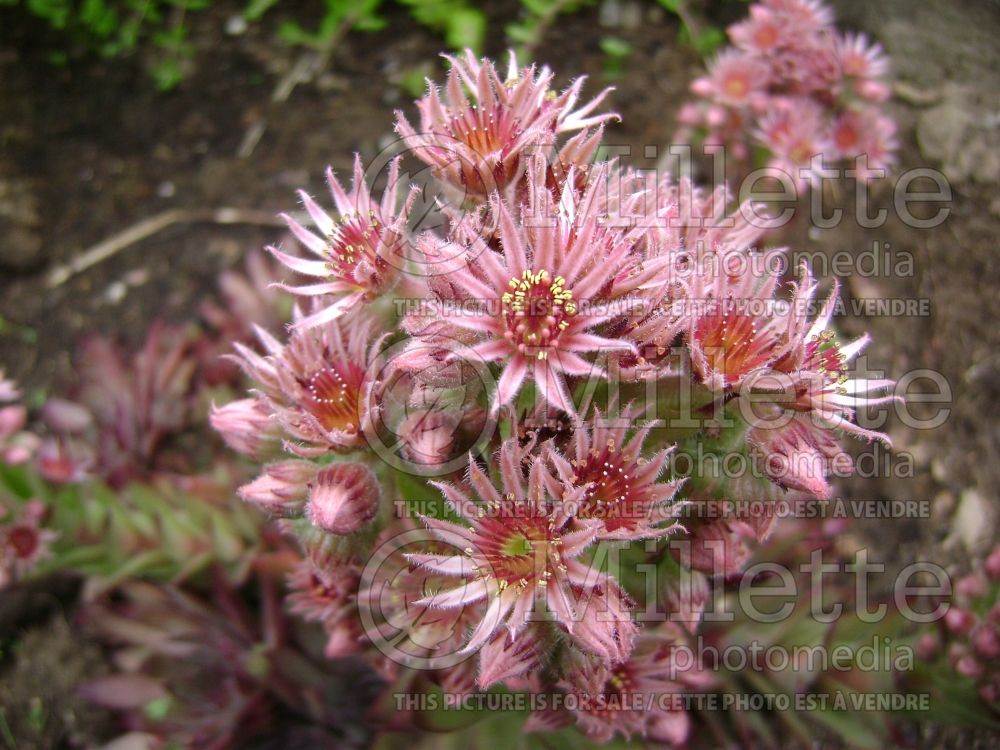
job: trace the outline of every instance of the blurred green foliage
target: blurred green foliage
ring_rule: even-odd
[[[409,8],[412,17],[419,23],[443,35],[446,44],[453,49],[458,50],[469,48],[479,53],[482,49],[487,27],[487,19],[483,12],[475,7],[475,3],[464,0],[397,0],[403,5]]]
[[[162,90],[172,88],[183,76],[184,61],[191,56],[193,49],[187,37],[188,29],[184,19],[189,12],[202,11],[210,5],[210,0],[68,0],[0,0],[0,5],[21,6],[31,14],[46,21],[51,27],[64,33],[72,45],[78,45],[109,59],[134,52],[145,39],[151,42],[154,50],[150,73],[157,87]],[[67,50],[55,50],[49,57],[54,64],[65,64],[70,60]]]
[[[621,77],[626,59],[633,51],[632,45],[623,39],[616,37],[603,37],[600,41],[600,47],[605,56],[604,71],[605,77],[611,79]]]
[[[592,0],[520,0],[521,10],[520,18],[506,27],[505,31],[510,42],[515,46],[519,56],[525,58],[530,57],[542,40],[546,32],[560,15],[566,15],[577,11],[588,5],[592,4]]]
[[[0,0],[0,6],[19,7],[65,35],[67,46],[50,52],[49,60],[56,65],[68,64],[72,48],[81,48],[106,58],[116,58],[141,50],[148,53],[150,74],[157,89],[164,91],[174,88],[183,78],[193,60],[194,48],[189,39],[189,15],[211,7],[211,0],[29,0]],[[278,25],[278,36],[285,44],[323,50],[331,48],[347,32],[377,32],[387,25],[386,0],[323,0],[323,15],[313,28],[290,15]],[[470,0],[392,0],[405,8],[415,22],[441,35],[448,46],[457,50],[468,47],[480,53],[486,32],[486,15]],[[236,17],[236,26],[258,23],[268,13],[282,8],[280,0],[248,0],[246,7]]]
[[[387,22],[379,12],[382,0],[324,0],[325,13],[316,30],[308,31],[293,20],[284,21],[279,28],[279,36],[286,44],[310,47],[321,49],[331,47],[339,37],[350,31],[372,32],[383,29]],[[251,0],[258,6],[271,6],[275,4],[272,0]]]
[[[57,486],[48,483],[28,466],[11,466],[0,463],[0,511],[19,513],[22,506],[33,499],[43,501],[51,514],[44,526],[58,534],[49,557],[39,561],[32,574],[69,570],[99,578],[107,588],[129,577],[179,583],[216,566],[236,582],[244,581],[260,551],[264,518],[258,511],[237,499],[231,489],[235,480],[223,471],[198,495],[165,481],[154,484],[135,483],[118,492],[96,481]]]
[[[659,5],[679,19],[681,23],[681,27],[678,37],[680,43],[692,47],[698,54],[704,58],[711,56],[717,49],[726,43],[726,35],[723,29],[713,25],[701,24],[695,25],[692,21],[693,16],[686,0],[655,0]]]
[[[53,64],[64,65],[70,61],[72,52],[81,48],[109,59],[142,51],[154,85],[163,92],[174,88],[191,68],[196,49],[190,39],[190,15],[211,8],[213,0],[0,0],[0,6],[18,7],[44,21],[67,38],[66,48],[53,49],[48,57]],[[488,29],[488,18],[474,0],[322,0],[322,16],[312,24],[294,16],[300,5],[294,11],[280,0],[247,0],[246,6],[226,22],[243,31],[274,11],[285,14],[277,27],[278,38],[285,44],[329,52],[346,33],[379,31],[387,27],[390,5],[402,6],[415,23],[441,36],[446,45],[453,50],[468,48],[481,54]],[[525,58],[531,57],[557,19],[592,5],[595,0],[519,0],[518,18],[505,27],[506,40]],[[712,26],[693,29],[684,0],[654,0],[681,20],[680,42],[691,46],[703,56],[709,55],[726,40],[722,31]],[[599,42],[607,58],[607,74],[611,77],[621,74],[623,61],[628,54],[627,41],[607,36]]]

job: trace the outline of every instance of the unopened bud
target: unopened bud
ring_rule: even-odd
[[[344,535],[355,532],[373,518],[377,512],[380,494],[378,483],[372,471],[366,465],[353,463],[338,463],[324,468],[319,473],[310,493],[305,514],[315,526],[329,532]]]
[[[319,467],[309,461],[297,460],[288,460],[266,466],[262,474],[251,482],[239,488],[238,493],[242,499],[253,504],[270,513],[282,516],[296,515],[301,512],[309,491],[309,483],[316,477]]]
[[[972,574],[959,579],[956,583],[955,588],[956,593],[971,599],[978,598],[984,594],[986,590],[986,582],[980,575]]]
[[[210,424],[221,435],[228,446],[239,452],[252,457],[259,458],[268,450],[277,444],[280,437],[280,430],[270,411],[265,404],[258,399],[249,398],[232,402],[221,407],[212,406],[209,417]]]
[[[956,671],[961,675],[969,678],[976,679],[982,676],[983,672],[983,667],[975,657],[970,654],[962,657],[956,662],[955,667]]]
[[[994,582],[1000,581],[1000,546],[997,546],[987,558],[984,564],[984,570],[989,579]]]
[[[985,659],[994,659],[1000,656],[1000,635],[994,627],[989,624],[984,624],[979,627],[973,632],[972,639],[973,646],[976,654]]]
[[[925,633],[918,639],[916,647],[917,657],[923,661],[929,661],[935,658],[938,654],[940,650],[940,641],[937,635],[932,633]]]
[[[426,466],[436,466],[448,462],[453,456],[455,444],[455,434],[458,427],[457,421],[449,415],[439,411],[418,411],[407,416],[400,426],[399,433],[403,443],[403,450],[406,458],[416,464]]]
[[[969,633],[975,625],[976,621],[975,617],[971,612],[953,607],[945,614],[945,623],[949,631],[957,635]]]

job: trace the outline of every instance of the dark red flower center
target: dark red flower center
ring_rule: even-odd
[[[584,496],[577,513],[578,518],[598,518],[604,521],[607,528],[613,530],[627,524],[631,511],[629,505],[638,499],[633,484],[635,465],[622,454],[614,451],[614,445],[602,450],[594,449],[586,459],[575,462],[576,478],[576,485],[592,484]]]
[[[350,214],[343,216],[327,238],[328,263],[330,267],[331,275],[349,282],[356,281],[355,270],[362,260],[367,261],[373,271],[382,272],[388,264],[378,253],[377,249],[386,232],[385,228],[375,211],[369,211],[368,216]]]
[[[7,531],[6,538],[8,544],[18,558],[23,559],[30,559],[38,549],[40,545],[40,541],[38,530],[31,526],[20,524],[14,526]]]

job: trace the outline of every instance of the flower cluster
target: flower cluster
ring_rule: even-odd
[[[39,447],[39,439],[35,434],[25,429],[27,418],[27,409],[18,402],[22,394],[15,382],[5,378],[4,371],[0,368],[0,462],[10,465],[20,465],[32,459]]]
[[[554,148],[557,135],[572,132],[579,133],[560,148],[554,163],[563,167],[586,164],[600,141],[587,130],[618,117],[613,113],[592,114],[610,91],[605,90],[597,97],[577,109],[584,78],[579,78],[561,95],[552,89],[553,73],[546,67],[520,67],[512,54],[505,78],[501,79],[494,62],[478,59],[467,50],[463,58],[447,57],[452,67],[443,93],[431,83],[427,95],[417,103],[420,116],[420,132],[416,131],[404,115],[398,111],[396,129],[414,155],[429,165],[441,180],[470,198],[481,201],[517,182],[527,166],[526,157],[534,151]]]
[[[746,163],[760,146],[769,153],[768,166],[788,174],[795,183],[803,183],[815,176],[813,158],[819,156],[828,161],[854,161],[859,155],[868,157],[859,167],[859,180],[891,165],[897,145],[894,121],[883,113],[880,105],[891,95],[886,79],[890,63],[879,45],[870,42],[863,34],[839,33],[834,26],[832,12],[818,0],[763,0],[751,6],[749,18],[729,26],[728,33],[732,46],[723,50],[712,62],[706,75],[696,80],[690,88],[700,99],[683,107],[679,115],[681,128],[675,140],[686,144],[699,135],[706,143],[725,145],[731,157]]]
[[[954,599],[937,630],[924,633],[917,642],[918,653],[923,660],[930,662],[940,657],[959,676],[974,683],[979,696],[984,703],[994,709],[1000,704],[1000,585],[1000,547],[995,547],[984,562],[981,569],[957,581],[955,585]]]
[[[0,591],[26,575],[35,565],[49,556],[51,543],[58,537],[57,532],[44,527],[48,510],[45,503],[39,500],[30,500],[17,509],[9,508],[0,501]]]
[[[44,527],[49,508],[41,501],[34,499],[21,503],[10,502],[7,498],[0,496],[0,591],[21,578],[49,554],[49,548],[57,533]],[[0,369],[0,405],[0,440],[0,465],[17,466],[32,460],[38,450],[40,442],[38,436],[26,429],[27,411],[23,405],[16,403],[22,396],[14,381],[6,379]]]
[[[528,728],[545,729],[571,722],[599,742],[617,733],[682,744],[689,731],[686,715],[660,699],[707,684],[701,673],[679,673],[671,652],[694,632],[707,591],[670,581],[658,589],[683,621],[641,627],[636,616],[649,591],[617,550],[643,547],[642,568],[675,569],[665,540],[678,534],[723,545],[723,575],[738,570],[769,525],[738,517],[707,525],[683,514],[724,500],[772,498],[791,491],[825,497],[832,492],[828,477],[848,458],[839,447],[840,435],[886,439],[863,424],[858,410],[883,401],[892,381],[851,378],[849,366],[868,338],[842,344],[830,324],[837,287],[822,306],[807,267],[791,285],[776,271],[757,272],[753,262],[762,233],[722,188],[712,191],[594,159],[603,124],[617,116],[596,111],[604,96],[578,107],[582,81],[555,93],[550,70],[512,64],[503,79],[492,62],[454,57],[443,94],[434,84],[419,102],[420,132],[400,113],[396,130],[444,186],[444,230],[418,232],[407,226],[414,193],[403,184],[399,160],[390,165],[387,185],[379,197],[358,158],[350,192],[330,174],[333,213],[301,194],[314,229],[288,219],[292,232],[316,260],[273,248],[280,263],[319,282],[282,287],[306,299],[283,340],[259,329],[260,350],[238,343],[233,358],[255,384],[249,397],[212,409],[211,422],[231,447],[264,464],[261,475],[240,489],[241,497],[276,516],[303,543],[308,559],[291,578],[293,610],[325,628],[328,655],[365,654],[388,681],[406,679],[406,668],[420,664],[447,690],[465,692],[501,684],[511,689],[610,699],[533,713]],[[715,482],[675,467],[676,445],[693,441],[752,455],[761,475]],[[802,41],[823,37],[829,21],[816,4],[767,2],[768,13],[795,16]],[[715,559],[694,547],[680,565],[720,573]],[[640,712],[616,699],[639,692],[653,697],[652,709]],[[801,9],[817,13],[812,30]]]

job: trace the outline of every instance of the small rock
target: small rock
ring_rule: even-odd
[[[246,18],[241,15],[236,15],[228,19],[225,24],[225,33],[231,36],[238,36],[247,32],[248,24]]]
[[[931,520],[935,522],[947,523],[950,519],[955,508],[955,496],[950,492],[944,491],[935,496],[932,502],[931,511]]]
[[[1000,181],[1000,131],[992,115],[995,102],[971,87],[951,84],[944,87],[941,103],[921,113],[918,121],[916,133],[921,153],[927,158],[939,162],[943,171],[951,180],[962,181],[969,180],[984,184],[994,184]]]
[[[599,11],[599,24],[606,28],[616,28],[635,29],[641,26],[643,22],[643,8],[640,4],[626,0],[606,0],[601,5]]]
[[[326,92],[342,92],[350,89],[350,81],[347,77],[327,71],[318,76],[315,81],[316,88],[321,91]]]
[[[950,473],[949,468],[946,462],[942,457],[939,456],[931,461],[931,474],[933,478],[938,484],[945,485],[949,484],[950,480]]]
[[[946,163],[956,155],[960,149],[967,130],[971,124],[971,119],[965,110],[953,100],[948,100],[926,111],[920,119],[917,131],[918,142],[922,153],[925,157]]]
[[[128,288],[125,282],[119,280],[109,284],[104,293],[104,298],[107,303],[113,305],[119,304],[126,296]]]
[[[952,519],[952,530],[945,542],[949,548],[959,542],[971,555],[984,554],[991,548],[992,535],[995,519],[995,510],[978,490],[970,488],[961,493],[956,511]]]

